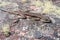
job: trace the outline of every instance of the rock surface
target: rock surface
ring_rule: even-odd
[[[60,18],[56,17],[56,15],[52,15],[52,14],[46,14],[46,16],[50,17],[50,19],[52,20],[52,23],[44,23],[40,21],[34,21],[34,20],[30,20],[30,19],[19,19],[19,18],[17,18],[17,15],[14,15],[14,14],[9,14],[9,13],[0,10],[0,40],[60,40]],[[30,0],[27,3],[24,3],[25,4],[21,3],[21,0],[0,0],[0,2],[4,1],[4,2],[14,2],[12,3],[9,6],[7,5],[7,7],[3,5],[3,7],[1,8],[1,6],[0,6],[0,9],[4,9],[4,10],[10,11],[13,10],[14,11],[15,10],[16,11],[16,9],[19,10],[19,9],[24,11],[26,11],[26,10],[31,10],[31,12],[40,13],[43,10],[40,8],[38,6],[37,11],[34,9],[35,11],[33,11],[33,10],[29,9],[29,7],[31,4],[30,4],[30,1],[33,1],[33,0]],[[9,25],[10,28],[10,30],[8,29],[11,34],[7,38],[2,30],[2,28],[4,28],[4,24],[6,24]],[[17,4],[18,6],[14,5]],[[16,3],[14,4],[14,3]],[[17,8],[15,9],[15,8]],[[53,1],[54,1],[54,0]],[[1,3],[0,3],[1,4]],[[8,10],[7,9],[8,9]],[[39,10],[38,10],[39,9]],[[41,10],[40,9],[41,9]],[[6,31],[5,32],[6,32]],[[7,34],[8,34],[8,33]]]

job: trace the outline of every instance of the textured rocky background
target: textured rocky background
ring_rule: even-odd
[[[60,40],[60,15],[57,15],[57,13],[56,12],[50,12],[48,14],[45,15],[48,16],[52,21],[51,23],[44,23],[40,21],[34,21],[34,20],[30,20],[30,19],[18,19],[19,16],[13,14],[9,14],[8,12],[4,12],[4,11],[2,11],[1,9],[6,10],[6,11],[10,11],[10,12],[17,11],[17,10],[27,11],[30,10],[31,13],[42,13],[43,10],[44,8],[43,8],[44,6],[40,6],[37,4],[39,7],[32,6],[34,3],[35,0],[27,0],[27,2],[22,2],[22,0],[0,0],[0,40]],[[59,2],[60,0],[52,0],[52,1],[54,5],[57,6],[59,8],[59,4],[60,4]],[[46,0],[39,0],[42,1],[43,4]],[[32,7],[31,6],[32,6]],[[33,10],[32,10],[33,9]]]

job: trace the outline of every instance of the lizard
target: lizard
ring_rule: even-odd
[[[32,19],[36,21],[41,21],[45,23],[51,23],[52,22],[49,17],[45,16],[45,13],[44,15],[39,13],[31,13],[27,11],[27,12],[22,11],[20,10],[12,12],[7,11],[2,9],[0,9],[2,11],[7,12],[11,14],[17,15],[21,16],[18,18],[25,19],[29,19],[27,18]]]

